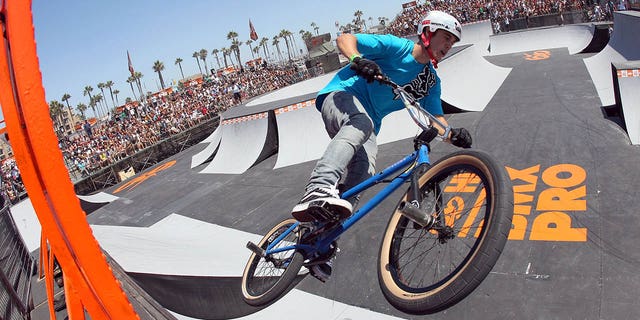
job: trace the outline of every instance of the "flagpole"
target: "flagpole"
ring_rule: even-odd
[[[135,72],[130,56],[129,52],[127,49],[128,68],[130,72],[133,79],[135,80],[139,90],[140,94],[140,96],[138,100],[142,103],[144,100],[144,94],[143,94],[141,85],[140,80],[135,77]]]

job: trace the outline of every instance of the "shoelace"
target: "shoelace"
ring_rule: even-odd
[[[330,188],[318,188],[321,190],[335,197],[339,197],[339,190],[338,190],[334,187]]]

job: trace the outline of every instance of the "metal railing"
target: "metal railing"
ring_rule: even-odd
[[[15,224],[9,208],[9,203],[4,197],[0,197],[1,206],[0,213],[0,319],[13,320],[30,319],[30,312],[33,308],[31,296],[31,280],[34,268],[34,262]]]

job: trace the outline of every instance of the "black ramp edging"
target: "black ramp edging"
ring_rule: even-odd
[[[129,276],[135,280],[141,287],[158,301],[164,307],[174,312],[187,316],[199,319],[231,319],[252,314],[269,306],[256,307],[249,305],[243,300],[241,292],[241,277],[186,276],[182,275],[165,275],[128,272]],[[298,282],[305,278],[299,277]]]
[[[595,24],[593,37],[591,41],[580,53],[597,53],[603,50],[609,42],[610,36],[609,30],[610,24],[600,24],[596,25]]]
[[[640,90],[640,61],[635,61],[624,63],[611,63],[614,91],[614,95],[616,103],[614,107],[621,119],[622,128],[626,131],[632,144],[640,144],[640,112]]]
[[[102,251],[116,278],[120,283],[122,288],[141,320],[177,320],[174,316],[166,310],[151,296],[128,275],[124,270],[105,250]]]
[[[265,139],[263,148],[260,154],[253,165],[250,167],[252,167],[273,155],[278,152],[278,130],[277,126],[275,113],[273,110],[269,110],[267,120],[267,133]]]

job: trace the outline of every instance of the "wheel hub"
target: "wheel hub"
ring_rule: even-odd
[[[455,238],[454,232],[453,228],[449,226],[446,226],[438,230],[438,239],[441,244],[445,243],[449,240]]]

